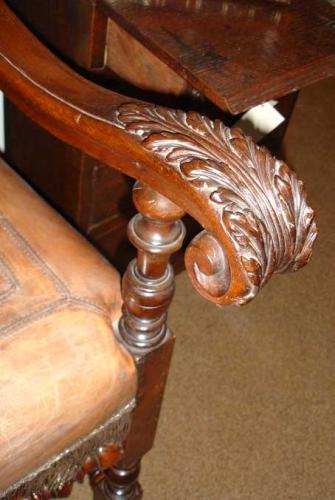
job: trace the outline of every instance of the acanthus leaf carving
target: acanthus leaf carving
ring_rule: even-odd
[[[204,211],[212,210],[217,214],[216,223],[209,229],[211,238],[204,231],[195,241],[197,251],[188,249],[186,253],[186,265],[194,284],[204,296],[215,302],[242,304],[251,300],[274,273],[297,270],[308,262],[317,233],[313,211],[307,204],[303,184],[285,163],[274,158],[266,148],[257,146],[251,138],[246,136],[238,129],[230,129],[218,120],[213,121],[194,112],[173,111],[162,107],[131,103],[122,105],[117,111],[117,125],[136,136],[146,149],[157,155],[202,197]],[[232,244],[229,249],[221,238],[222,230]],[[223,251],[211,249],[215,238]],[[224,277],[225,285],[216,282]],[[227,260],[231,271],[227,274]],[[208,263],[203,262],[207,253]],[[201,259],[197,252],[201,248]],[[230,284],[226,283],[229,274]],[[239,268],[237,273],[236,261]]]

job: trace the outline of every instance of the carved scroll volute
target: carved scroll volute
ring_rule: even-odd
[[[137,138],[147,150],[158,156],[168,167],[168,173],[176,179],[178,191],[172,200],[197,218],[205,230],[192,241],[185,254],[186,268],[195,287],[206,298],[218,304],[245,304],[253,298],[274,273],[297,270],[308,262],[317,233],[313,210],[307,204],[303,184],[286,164],[272,157],[266,148],[257,146],[250,137],[245,136],[239,129],[228,129],[219,120],[213,121],[194,112],[187,113],[133,103],[122,105],[117,112],[116,124]]]

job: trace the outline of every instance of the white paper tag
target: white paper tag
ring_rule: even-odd
[[[274,130],[277,127],[285,120],[284,116],[273,106],[278,103],[275,101],[271,101],[252,108],[245,113],[235,125],[240,128],[248,135],[252,136],[257,142]]]
[[[0,91],[0,152],[4,152],[5,150],[5,139],[4,120],[4,96],[3,92]]]

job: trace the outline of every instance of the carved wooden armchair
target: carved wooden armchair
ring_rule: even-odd
[[[137,480],[141,458],[152,446],[174,341],[166,322],[167,310],[173,294],[174,280],[169,256],[181,247],[185,231],[181,219],[187,211],[204,226],[203,232],[192,241],[185,254],[186,268],[194,285],[204,297],[217,304],[244,304],[252,299],[274,273],[297,270],[308,262],[316,235],[313,212],[307,205],[302,183],[288,167],[240,132],[196,114],[166,109],[129,99],[100,88],[76,75],[43,47],[0,0],[0,87],[17,106],[40,125],[64,141],[138,180],[132,193],[138,213],[129,223],[129,238],[138,250],[137,259],[130,263],[123,279],[122,304],[118,275],[112,267],[1,160],[0,165],[0,484],[1,498],[46,498],[69,495],[73,482],[88,473],[97,498],[140,498],[142,493]]]

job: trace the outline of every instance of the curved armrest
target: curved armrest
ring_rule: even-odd
[[[307,205],[303,184],[286,164],[272,157],[266,149],[259,147],[239,130],[226,128],[220,121],[212,121],[194,112],[175,111],[129,99],[96,86],[77,75],[45,49],[14,15],[4,2],[0,0],[0,87],[17,106],[39,124],[64,141],[105,163],[149,185],[181,207],[199,221],[205,230],[192,241],[186,252],[186,266],[195,287],[207,298],[218,304],[234,303],[242,304],[251,300],[274,273],[296,270],[307,263],[317,234],[313,210]]]

